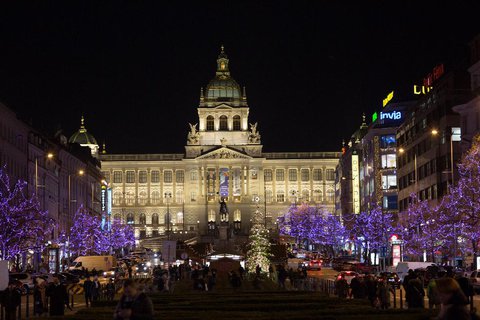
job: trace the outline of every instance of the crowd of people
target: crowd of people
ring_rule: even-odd
[[[473,307],[473,300],[474,290],[472,284],[469,280],[463,273],[456,275],[450,272],[441,271],[430,273],[428,283],[421,273],[410,269],[404,278],[402,285],[405,301],[405,306],[410,309],[421,308],[425,308],[425,297],[428,297],[428,307],[433,313],[437,314],[437,319],[480,319],[476,314],[476,310]],[[343,274],[335,282],[335,289],[339,298],[368,299],[372,307],[383,309],[387,309],[391,307],[392,296],[395,292],[393,285],[389,283],[388,278],[384,275],[376,276],[372,274],[367,274],[363,275],[356,275],[348,282]],[[472,303],[470,308],[467,306]]]

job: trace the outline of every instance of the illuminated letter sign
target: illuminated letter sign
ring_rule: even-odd
[[[352,155],[352,183],[353,209],[353,213],[357,214],[360,213],[360,196],[359,191],[360,187],[359,180],[359,156],[357,155]]]
[[[106,208],[106,188],[103,184],[101,187],[101,211],[104,212],[105,212]]]
[[[375,112],[372,116],[372,122],[375,122],[377,120],[378,116],[377,112]]]
[[[393,91],[389,93],[385,99],[383,99],[383,107],[385,107],[388,103],[389,102],[393,99],[394,91]]]
[[[435,81],[441,77],[444,73],[444,66],[445,65],[441,64],[433,68],[433,71],[426,76],[423,80],[423,85],[426,87],[430,87],[433,83]]]
[[[425,94],[429,92],[429,91],[433,89],[434,88],[430,86],[426,86],[422,85],[423,86],[418,85],[414,85],[414,94],[416,95]]]
[[[380,112],[380,120],[388,119],[391,120],[399,120],[403,117],[402,116],[401,112],[397,111],[394,111],[390,112]]]

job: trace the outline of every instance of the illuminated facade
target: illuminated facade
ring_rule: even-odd
[[[198,114],[198,124],[190,124],[184,154],[101,154],[102,170],[112,190],[113,203],[112,216],[135,226],[136,235],[139,239],[160,236],[169,231],[179,234],[192,233],[218,235],[218,228],[221,218],[219,214],[219,200],[226,199],[229,213],[228,222],[230,236],[248,234],[251,216],[256,208],[265,214],[267,228],[275,228],[276,218],[284,214],[292,203],[308,202],[312,205],[321,205],[333,212],[335,193],[334,188],[335,170],[340,153],[334,152],[316,152],[266,153],[262,151],[261,137],[256,123],[249,123],[249,109],[245,92],[230,75],[229,61],[222,47],[217,63],[216,76],[201,93]]]

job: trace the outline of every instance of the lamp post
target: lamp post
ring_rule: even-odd
[[[69,223],[71,220],[71,202],[77,201],[77,199],[73,200],[71,198],[71,177],[72,175],[76,175],[83,176],[84,174],[84,170],[80,169],[78,172],[74,173],[68,174],[68,209]]]
[[[170,240],[170,217],[169,206],[170,200],[172,196],[171,192],[165,192],[164,195],[165,201],[167,205],[167,215],[166,213],[167,219],[167,239]]]

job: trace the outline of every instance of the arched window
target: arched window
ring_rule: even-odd
[[[309,190],[304,189],[302,192],[302,200],[305,202],[309,202],[310,200],[310,194]]]
[[[134,224],[135,220],[134,222],[134,217],[133,213],[128,213],[127,216],[127,224]]]
[[[334,190],[330,189],[326,191],[326,201],[333,204],[334,200],[335,195]]]
[[[128,192],[126,195],[126,204],[129,205],[133,205],[135,201],[135,197],[134,193]]]
[[[122,202],[122,192],[118,191],[117,190],[114,194],[113,199],[113,204],[116,205],[120,205]]]
[[[233,118],[233,130],[237,131],[241,130],[240,116],[239,115],[235,115]]]
[[[241,221],[241,211],[237,209],[237,210],[234,211],[233,220],[236,221]]]
[[[215,222],[216,218],[216,214],[214,210],[210,210],[208,216],[208,222]]]
[[[151,200],[152,204],[156,204],[160,203],[160,192],[158,191],[152,191],[151,196]]]
[[[214,117],[212,116],[208,116],[206,119],[206,131],[214,131]]]
[[[184,217],[183,212],[179,212],[177,213],[176,222],[178,224],[183,224],[183,221]]]
[[[146,224],[146,215],[143,213],[141,213],[139,217],[139,224]]]
[[[220,121],[219,126],[219,130],[222,131],[227,131],[228,129],[228,121],[227,116],[223,115],[222,116],[221,115],[219,119]]]
[[[314,201],[318,203],[322,202],[323,200],[323,194],[321,190],[317,189],[315,190],[314,191]]]
[[[146,204],[148,199],[147,198],[147,193],[145,191],[141,191],[139,194],[139,204],[144,205]]]
[[[279,202],[285,202],[285,194],[283,190],[278,190],[276,196],[276,201]]]
[[[179,203],[183,203],[184,199],[183,192],[183,190],[177,190],[176,193],[176,202]]]
[[[159,217],[158,213],[153,213],[152,216],[152,224],[154,225],[158,225],[159,221]]]

